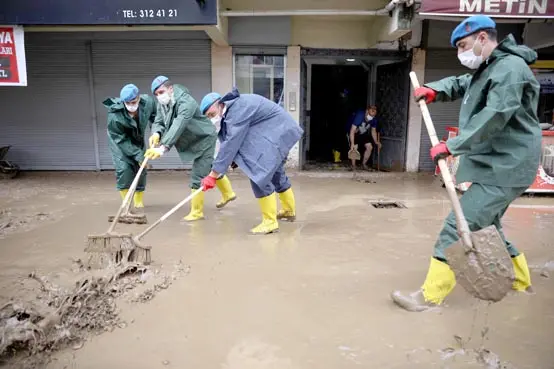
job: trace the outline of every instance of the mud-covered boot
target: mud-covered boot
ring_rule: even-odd
[[[222,197],[220,201],[216,203],[216,208],[221,209],[230,202],[236,200],[236,195],[233,190],[229,178],[225,175],[216,181],[216,185],[222,195]]]
[[[281,210],[278,212],[277,217],[278,220],[283,220],[293,222],[296,220],[295,203],[294,193],[290,187],[289,189],[281,193],[279,193],[279,197],[281,205]]]
[[[279,227],[277,220],[277,210],[276,197],[274,192],[272,194],[262,198],[258,199],[260,207],[262,214],[262,223],[252,229],[251,229],[250,233],[254,235],[263,235],[273,233],[278,231]]]
[[[447,264],[435,258],[431,258],[427,276],[421,289],[415,292],[409,293],[398,291],[394,291],[391,295],[392,300],[400,307],[413,312],[420,312],[439,305],[443,302],[447,295],[452,291],[456,284],[455,276],[453,272]]]
[[[200,193],[193,197],[191,201],[191,209],[189,214],[183,218],[184,221],[189,222],[200,220],[204,219],[203,209],[204,205],[204,192],[200,192]],[[194,188],[191,192],[195,192]]]
[[[408,311],[413,312],[421,312],[437,306],[437,305],[431,302],[426,301],[422,290],[421,289],[414,292],[395,291],[391,293],[391,299],[400,307]]]

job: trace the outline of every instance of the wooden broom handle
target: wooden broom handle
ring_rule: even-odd
[[[438,164],[450,201],[452,205],[456,220],[459,234],[462,240],[462,244],[467,252],[472,251],[473,249],[473,245],[471,240],[469,227],[462,210],[461,204],[458,198],[453,180],[449,170],[445,159],[438,160]],[[431,141],[432,147],[440,143],[436,133],[432,119],[428,108],[425,99],[420,99],[418,103]],[[409,75],[414,90],[420,87],[416,73],[412,71]]]

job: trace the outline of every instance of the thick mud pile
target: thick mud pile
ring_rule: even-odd
[[[158,291],[165,289],[180,275],[188,271],[181,264],[177,265],[174,273],[166,275],[137,264],[131,264],[104,271],[101,276],[88,273],[77,281],[73,288],[65,289],[50,283],[46,277],[40,277],[33,273],[27,277],[37,282],[36,295],[27,297],[26,301],[11,301],[0,307],[0,364],[12,368],[20,368],[31,369],[44,367],[54,352],[67,347],[81,348],[89,335],[126,327],[127,323],[121,319],[116,302],[119,297],[127,294],[130,302],[145,302],[151,300]]]

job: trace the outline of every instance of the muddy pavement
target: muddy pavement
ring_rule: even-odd
[[[206,195],[205,221],[189,224],[179,222],[187,209],[173,216],[144,239],[153,246],[154,270],[169,273],[179,263],[186,265],[187,273],[147,302],[119,301],[120,318],[127,323],[120,328],[89,338],[85,344],[58,353],[47,368],[194,368],[257,369],[356,368],[554,368],[554,293],[554,250],[553,246],[554,197],[521,197],[507,213],[504,224],[505,234],[527,255],[536,295],[514,294],[491,306],[472,300],[459,285],[448,299],[446,307],[425,313],[408,313],[395,307],[388,297],[391,290],[416,288],[423,282],[436,235],[449,208],[443,188],[427,176],[370,174],[354,182],[351,173],[303,173],[291,175],[297,202],[297,223],[281,223],[280,232],[270,236],[249,236],[246,232],[260,221],[260,215],[246,178],[232,173],[230,178],[239,198],[220,211],[214,208],[220,194],[215,189]],[[0,305],[11,298],[22,299],[32,294],[25,276],[30,272],[48,276],[53,283],[70,286],[75,277],[75,258],[83,258],[82,250],[86,234],[104,232],[108,225],[107,216],[116,212],[119,200],[111,173],[28,174],[15,181],[0,181]],[[152,172],[145,195],[146,212],[150,223],[188,194],[186,172]],[[398,202],[406,208],[373,207],[375,201]],[[120,224],[119,230],[138,231],[141,226]],[[490,351],[473,352],[483,346]]]

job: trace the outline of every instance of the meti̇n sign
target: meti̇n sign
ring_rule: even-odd
[[[502,18],[554,18],[554,0],[423,0],[419,12],[422,15],[447,16],[463,16],[477,14],[485,14],[493,17]]]

